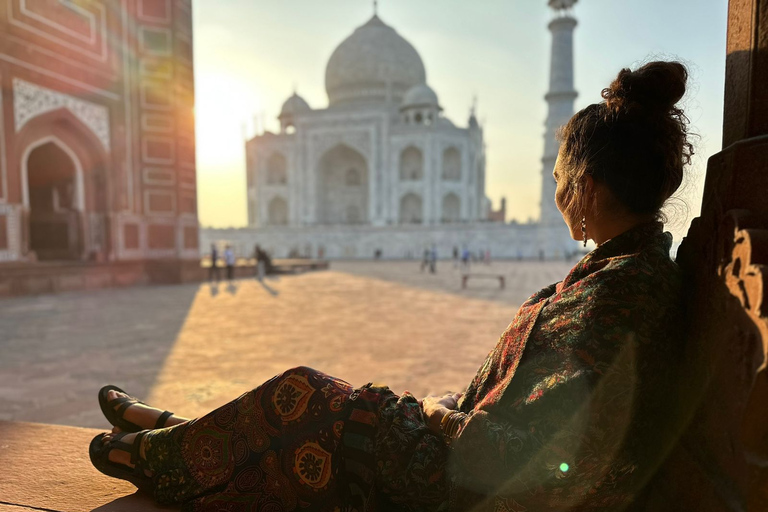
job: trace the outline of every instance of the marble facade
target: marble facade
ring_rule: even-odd
[[[251,254],[256,243],[280,257],[296,253],[314,257],[341,258],[372,258],[378,249],[384,258],[406,258],[421,254],[426,247],[436,246],[443,257],[452,255],[454,246],[474,251],[489,250],[495,257],[560,259],[578,249],[554,208],[552,168],[558,145],[553,133],[574,111],[572,38],[575,21],[565,10],[553,6],[556,15],[550,26],[553,36],[549,107],[543,163],[541,216],[539,222],[523,224],[494,221],[486,194],[486,157],[483,131],[473,109],[464,128],[444,116],[436,92],[427,84],[425,66],[415,48],[376,15],[357,29],[335,49],[326,68],[327,107],[315,109],[296,93],[286,100],[279,115],[280,133],[262,133],[246,142],[248,228],[227,230],[201,229],[201,252],[208,253],[212,242],[233,243],[244,257]]]

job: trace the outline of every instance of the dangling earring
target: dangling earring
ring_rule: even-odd
[[[583,238],[583,247],[587,247],[587,239],[586,222],[586,218],[587,217],[583,216],[581,222],[581,227]]]

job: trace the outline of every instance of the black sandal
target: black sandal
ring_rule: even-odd
[[[112,425],[120,428],[123,432],[134,433],[145,429],[123,418],[124,411],[132,405],[138,404],[147,405],[143,402],[131,396],[117,398],[110,401],[107,397],[108,392],[112,390],[121,393],[128,394],[118,387],[113,385],[108,385],[101,388],[98,395],[99,404],[103,414]],[[158,418],[153,429],[164,428],[167,419],[174,415],[169,411],[164,411]],[[114,406],[119,404],[117,410]]]
[[[108,476],[128,481],[141,490],[151,491],[153,484],[152,478],[145,474],[146,461],[141,458],[140,453],[141,442],[148,429],[137,433],[132,445],[121,441],[130,432],[124,432],[113,434],[113,438],[103,443],[103,438],[109,434],[104,433],[96,436],[89,445],[89,451],[90,459],[94,467],[102,473]],[[133,468],[109,460],[109,454],[114,448],[130,453],[131,457],[130,463],[134,465]]]

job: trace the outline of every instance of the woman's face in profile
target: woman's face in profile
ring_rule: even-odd
[[[571,200],[568,189],[567,182],[567,175],[564,171],[561,157],[559,155],[556,161],[553,172],[553,177],[556,183],[555,201],[556,205],[569,229],[571,237],[576,240],[580,240],[582,236],[581,232],[580,219],[575,218],[569,211],[567,207]]]

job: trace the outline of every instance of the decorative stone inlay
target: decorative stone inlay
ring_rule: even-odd
[[[346,145],[360,152],[369,160],[371,155],[371,134],[367,131],[346,131],[340,132],[317,133],[313,134],[313,140],[314,153],[312,161],[315,161],[327,151],[340,144]]]
[[[107,107],[73,97],[14,77],[13,84],[15,129],[18,133],[28,121],[40,115],[61,108],[66,108],[95,134],[106,150],[110,151],[110,134],[109,111]]]

